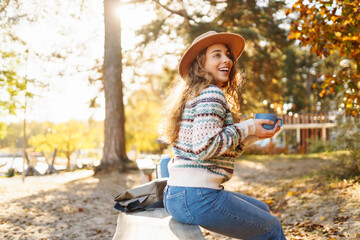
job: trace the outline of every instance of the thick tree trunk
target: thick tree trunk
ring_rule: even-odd
[[[103,152],[103,158],[100,165],[96,170],[96,172],[102,171],[106,172],[111,171],[116,169],[122,172],[126,171],[126,164],[127,158],[125,148],[125,122],[123,101],[122,82],[121,76],[122,70],[121,37],[121,32],[120,21],[116,15],[116,8],[118,4],[118,0],[104,0],[104,11],[105,33],[105,44],[104,63],[103,67],[104,75],[105,107],[106,108],[105,125],[105,140]]]

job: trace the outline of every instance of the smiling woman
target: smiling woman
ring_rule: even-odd
[[[232,69],[233,63],[233,58],[227,46],[223,44],[215,44],[207,48],[206,53],[206,59],[205,63],[204,68],[210,72],[214,78],[216,82],[216,85],[220,87],[224,84],[229,80],[230,70]]]
[[[281,224],[277,218],[270,214],[270,210],[266,204],[254,198],[234,192],[224,190],[223,184],[231,178],[234,172],[234,161],[246,148],[259,139],[270,138],[280,130],[279,126],[270,131],[263,128],[263,123],[269,123],[269,120],[251,119],[239,122],[237,117],[240,113],[238,101],[229,102],[229,98],[237,100],[238,88],[242,81],[235,68],[235,62],[240,58],[245,46],[245,39],[238,34],[209,31],[197,37],[184,54],[179,65],[179,73],[181,77],[178,89],[169,95],[170,104],[166,110],[162,131],[163,140],[171,144],[175,157],[168,163],[169,173],[168,185],[164,191],[164,206],[168,213],[177,221],[188,224],[199,225],[206,229],[231,237],[245,239],[285,239]]]

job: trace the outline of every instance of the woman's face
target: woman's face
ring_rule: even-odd
[[[205,55],[205,64],[204,68],[212,74],[216,82],[217,87],[218,86],[223,86],[221,85],[229,80],[230,71],[233,65],[233,61],[231,60],[231,56],[229,51],[225,44],[214,44],[207,48]]]

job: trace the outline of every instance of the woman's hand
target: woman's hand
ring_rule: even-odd
[[[263,124],[274,124],[274,122],[270,120],[262,119],[254,119],[255,123],[255,135],[261,139],[264,139],[273,137],[280,129],[280,121],[277,121],[275,125],[274,129],[270,130],[265,129],[263,126]]]

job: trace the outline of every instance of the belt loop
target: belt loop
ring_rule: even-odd
[[[203,192],[202,194],[201,188],[197,188],[199,189],[197,190],[199,195],[202,197],[203,197]]]

